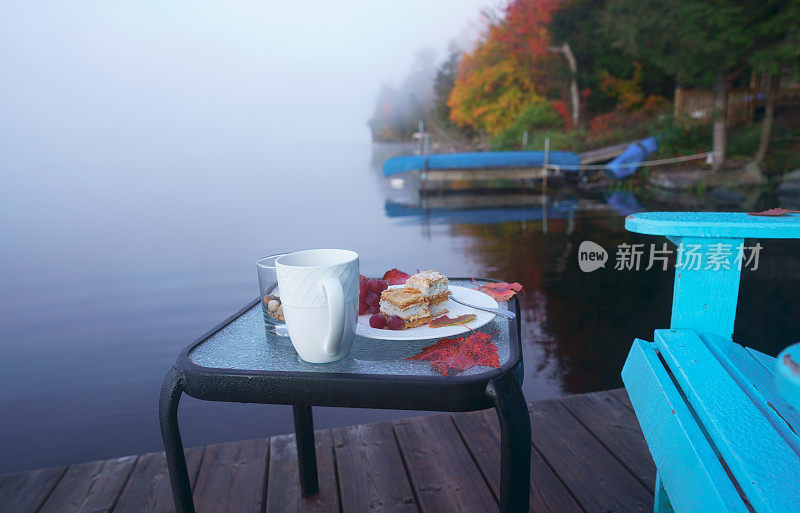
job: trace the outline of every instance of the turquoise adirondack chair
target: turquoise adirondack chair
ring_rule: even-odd
[[[788,348],[776,359],[732,341],[740,277],[741,253],[737,250],[747,239],[770,238],[800,238],[800,213],[775,217],[756,217],[741,213],[655,213],[637,213],[626,218],[626,229],[639,233],[666,236],[679,247],[670,328],[655,331],[653,342],[635,339],[621,374],[657,469],[654,506],[655,513],[780,512],[800,512],[800,344]],[[729,255],[719,250],[724,246],[730,249]],[[688,266],[690,251],[695,256]]]

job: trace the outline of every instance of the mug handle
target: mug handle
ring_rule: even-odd
[[[329,326],[327,339],[324,343],[323,348],[324,352],[329,356],[336,356],[339,352],[344,329],[345,314],[344,311],[344,293],[342,285],[338,279],[329,276],[324,279],[322,283],[328,300],[329,318]]]

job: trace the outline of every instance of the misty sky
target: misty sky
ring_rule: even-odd
[[[0,20],[0,149],[22,154],[39,154],[46,149],[56,155],[61,147],[89,146],[101,153],[113,148],[126,153],[155,144],[155,140],[202,132],[203,136],[250,137],[254,141],[369,138],[366,126],[381,81],[401,82],[417,49],[430,45],[442,58],[448,41],[474,29],[481,9],[495,3],[490,0],[386,1],[339,2],[322,0],[288,1],[194,1],[170,2],[5,2]]]

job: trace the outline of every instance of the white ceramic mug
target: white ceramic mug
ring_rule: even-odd
[[[347,356],[354,340],[358,313],[359,289],[359,263],[358,254],[352,251],[336,249],[320,249],[294,252],[279,257],[276,261],[277,276],[286,326],[295,349],[303,360],[313,363],[327,363],[339,360]]]

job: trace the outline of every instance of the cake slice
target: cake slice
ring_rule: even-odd
[[[403,329],[413,328],[428,323],[431,319],[428,303],[420,291],[408,288],[390,288],[382,292],[380,298],[380,313],[387,317],[394,316],[400,317],[404,323]]]
[[[448,289],[448,280],[445,276],[438,272],[433,270],[426,270],[413,275],[406,282],[405,286],[419,291],[427,301],[431,317],[436,318],[449,312],[447,306],[447,301],[451,293]]]

